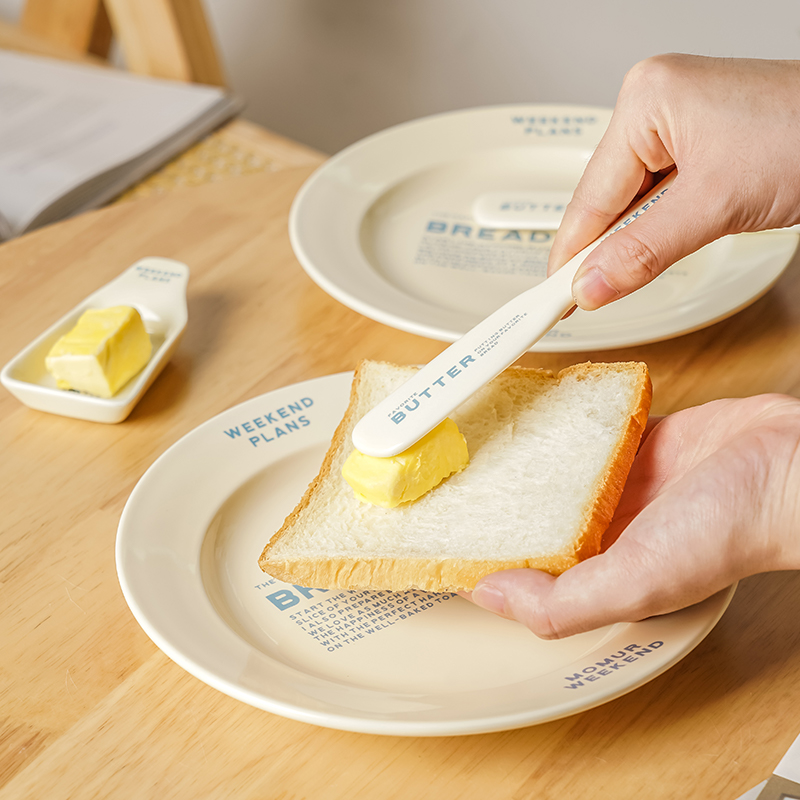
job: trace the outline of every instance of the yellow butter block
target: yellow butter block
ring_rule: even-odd
[[[403,503],[418,499],[452,474],[461,471],[469,462],[467,444],[454,421],[448,418],[404,452],[392,457],[382,458],[367,456],[356,449],[349,455],[342,468],[342,475],[354,490],[357,497],[361,500],[387,508],[393,508]]]
[[[147,364],[152,352],[151,342],[138,311],[129,306],[117,306],[112,308],[87,310],[80,317],[75,327],[58,340],[45,358],[46,369],[56,378],[57,386],[62,389],[73,390],[104,398],[110,398],[114,395]]]

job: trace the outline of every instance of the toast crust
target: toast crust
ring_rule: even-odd
[[[618,440],[615,449],[604,470],[598,477],[592,493],[592,498],[584,512],[584,524],[576,540],[576,563],[599,553],[602,545],[603,535],[610,524],[623,492],[626,480],[640,444],[647,422],[652,399],[652,385],[647,366],[639,362],[624,362],[617,364],[605,364],[608,369],[617,368],[627,370],[637,368],[636,405],[629,409],[629,419],[625,430]],[[578,377],[589,374],[593,364],[586,363],[565,368],[558,375],[559,379],[570,374]]]
[[[582,512],[582,523],[570,547],[563,551],[516,559],[443,559],[370,557],[358,558],[317,558],[278,559],[271,556],[272,547],[291,531],[300,520],[319,487],[329,480],[338,454],[346,444],[345,439],[356,412],[363,374],[363,361],[355,371],[348,408],[336,429],[318,474],[312,481],[297,506],[288,516],[283,525],[272,537],[259,558],[259,565],[264,572],[289,583],[317,588],[404,590],[418,589],[435,592],[470,591],[484,575],[507,569],[532,568],[558,575],[578,563],[600,552],[603,535],[612,519],[647,422],[652,395],[652,386],[646,364],[634,362],[602,364],[604,369],[636,373],[635,405],[629,409],[627,425],[603,471],[596,479],[591,497]],[[595,375],[598,364],[584,363],[565,368],[556,376],[550,371],[521,367],[510,367],[506,372],[544,377],[555,381],[570,376],[579,380]],[[416,368],[408,366],[409,376]]]
[[[513,560],[480,560],[448,559],[436,560],[416,558],[399,560],[390,558],[340,559],[304,559],[281,561],[268,561],[270,575],[286,582],[308,587],[338,589],[422,590],[433,592],[452,592],[472,589],[481,577],[494,572],[507,569],[532,568],[559,574],[578,563],[578,557],[558,554],[553,556]]]

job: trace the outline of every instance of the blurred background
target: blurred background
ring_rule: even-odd
[[[795,0],[674,0],[659,3],[636,0],[598,2],[511,0],[399,0],[204,0],[231,88],[248,102],[244,116],[276,132],[331,154],[371,133],[403,121],[446,110],[512,102],[556,102],[613,106],[623,75],[632,64],[652,54],[674,51],[729,57],[800,58],[800,3]],[[0,17],[13,22],[19,17],[22,0],[0,0]]]

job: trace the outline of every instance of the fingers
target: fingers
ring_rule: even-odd
[[[620,506],[628,505],[624,515],[616,515],[612,527],[617,526],[617,540],[605,551],[576,565],[557,577],[532,569],[507,570],[483,577],[471,594],[476,604],[510,619],[516,619],[542,638],[560,638],[620,622],[634,622],[655,615],[677,610],[700,600],[738,578],[719,555],[724,549],[709,532],[714,528],[712,509],[717,507],[710,488],[697,494],[690,480],[681,490],[652,498],[652,483],[661,484],[663,479],[657,475],[652,479],[646,476],[627,487]]]
[[[742,148],[750,155],[754,151],[734,123],[743,114],[738,105],[709,108],[709,82],[726,80],[715,72],[724,66],[717,62],[680,56],[665,56],[641,61],[626,76],[609,127],[588,163],[554,241],[547,269],[552,274],[598,237],[643,193],[676,165],[680,173],[666,196],[631,224],[609,237],[584,260],[573,283],[573,295],[579,308],[591,311],[629,294],[661,275],[670,265],[725,234],[743,230],[764,229],[773,207],[781,206],[761,188],[769,185],[764,167],[744,169],[744,174],[732,173],[729,159]],[[787,219],[786,213],[775,213],[776,218]],[[766,90],[757,82],[761,97]],[[727,137],[727,147],[718,143]],[[748,159],[739,159],[747,167]]]
[[[745,510],[755,505],[740,487],[753,483],[749,473],[721,480],[727,460],[746,473],[747,460],[713,454],[665,489],[665,473],[671,473],[669,447],[660,447],[664,454],[644,452],[658,446],[659,426],[653,427],[635,464],[610,530],[616,540],[607,550],[572,567],[557,577],[532,569],[509,570],[485,576],[472,592],[472,601],[486,609],[518,621],[542,638],[561,638],[619,622],[633,622],[686,607],[701,600],[762,566],[758,538],[749,534],[743,547],[736,538],[740,527],[750,533],[758,527]]]
[[[691,208],[682,207],[674,201],[676,183],[670,190],[670,196],[665,195],[631,225],[614,234],[588,256],[579,270],[573,285],[573,293],[578,306],[586,310],[594,310],[649,283],[675,261],[716,238],[719,234],[704,238],[699,229],[696,204]],[[644,163],[626,143],[615,142],[598,150],[585,173],[566,212],[550,253],[548,270],[551,274],[607,230],[642,193],[649,192],[663,176],[649,171]],[[663,213],[666,206],[670,214]]]
[[[662,120],[654,120],[651,99],[653,92],[650,75],[653,71],[650,60],[636,65],[626,76],[609,126],[587,165],[565,213],[552,247],[548,263],[548,273],[552,274],[599,236],[624,212],[635,198],[651,190],[666,172],[675,166],[669,133]]]
[[[573,295],[578,306],[585,310],[593,310],[627,295],[649,283],[663,273],[671,265],[728,232],[727,222],[722,215],[709,208],[689,183],[678,177],[668,193],[661,198],[658,203],[628,226],[610,236],[586,258],[577,273],[573,285]]]
[[[603,233],[626,209],[646,182],[648,173],[642,161],[627,144],[612,120],[608,131],[590,160],[567,208],[551,249],[548,260],[548,274],[552,274]]]
[[[682,94],[675,89],[683,85],[686,60],[666,57],[639,62],[627,75],[608,129],[588,164],[567,209],[550,253],[547,271],[552,274],[607,230],[639,196],[647,192],[667,173],[675,168],[677,162],[675,136],[682,117],[668,111]],[[630,293],[650,282],[676,261],[728,232],[724,204],[709,209],[708,200],[716,190],[694,175],[694,166],[687,167],[688,180],[699,185],[693,192],[682,172],[685,159],[680,162],[681,173],[667,195],[632,224],[614,234],[588,256],[579,270],[573,285],[573,292],[577,305],[585,310],[593,310]],[[666,98],[666,106],[651,102],[654,95]]]
[[[471,598],[476,604],[504,617],[518,620],[541,638],[554,639],[572,635],[622,621],[636,621],[646,615],[649,603],[641,596],[626,570],[619,571],[612,556],[602,554],[579,564],[556,578],[540,570],[522,569],[494,573],[482,579],[473,591]]]

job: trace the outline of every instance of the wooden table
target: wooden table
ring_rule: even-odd
[[[412,363],[429,360],[442,345],[374,323],[332,300],[307,278],[292,255],[286,230],[291,199],[311,170],[304,166],[107,208],[0,246],[0,363],[4,363],[55,319],[143,255],[174,257],[191,265],[188,330],[174,358],[125,423],[95,424],[31,411],[0,389],[0,604],[0,800],[111,798],[516,798],[734,798],[768,776],[800,729],[800,574],[761,575],[743,582],[722,621],[700,646],[667,673],[620,699],[567,719],[511,732],[455,738],[420,739],[363,735],[318,728],[253,709],[210,688],[171,662],[146,638],[124,603],[115,575],[114,538],[121,510],[133,486],[158,455],[204,420],[241,401],[299,380],[350,369],[364,356]],[[728,321],[673,341],[605,353],[525,356],[524,363],[553,368],[588,359],[645,359],[653,372],[656,414],[717,398],[769,391],[800,393],[800,265],[795,264],[766,297]]]

